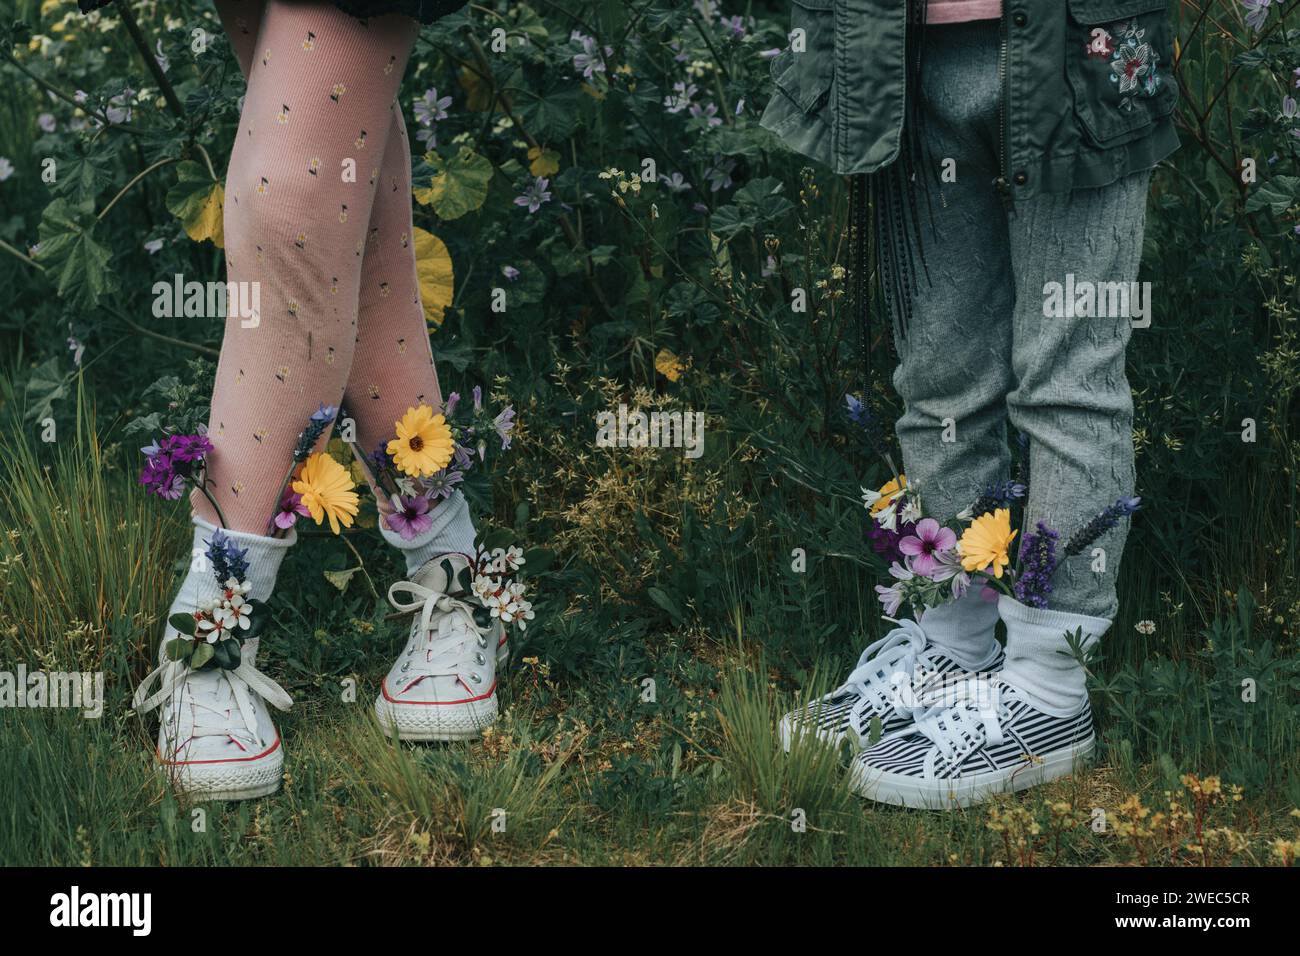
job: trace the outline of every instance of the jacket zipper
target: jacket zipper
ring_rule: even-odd
[[[1008,169],[1007,146],[1009,119],[1008,35],[1007,16],[1005,5],[1000,20],[999,75],[1000,98],[999,117],[999,174],[995,182],[995,186],[1007,212],[1014,212],[1014,203]]]

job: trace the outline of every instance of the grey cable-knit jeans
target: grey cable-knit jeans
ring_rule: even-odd
[[[944,182],[919,174],[922,232],[929,282],[922,276],[908,329],[895,336],[901,359],[893,381],[906,406],[897,426],[908,481],[918,489],[927,514],[950,521],[990,484],[1008,476],[1007,420],[1029,438],[1030,490],[1025,519],[1029,530],[1041,519],[1061,534],[1061,543],[1119,496],[1135,493],[1131,394],[1125,374],[1125,349],[1131,329],[1130,317],[1044,317],[1046,283],[1117,282],[1135,282],[1140,260],[1149,172],[1137,173],[1106,187],[1038,197],[1006,210],[992,185],[998,171],[999,125],[998,33],[996,20],[929,28],[923,71],[926,119],[922,127],[931,165],[955,160],[955,182]],[[1066,562],[1057,574],[1049,607],[1112,619],[1117,608],[1115,582],[1127,530],[1126,523],[1100,538],[1101,560],[1091,550]]]

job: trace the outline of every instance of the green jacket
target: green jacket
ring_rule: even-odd
[[[1154,166],[1179,146],[1172,115],[1179,94],[1173,74],[1172,30],[1167,19],[1168,0],[1003,0],[1001,62],[1003,93],[1000,189],[1015,201],[1039,193],[1105,185],[1129,173]],[[761,122],[791,148],[843,174],[870,173],[893,162],[899,153],[905,109],[906,0],[794,0],[790,47],[773,60],[771,69],[776,89]]]

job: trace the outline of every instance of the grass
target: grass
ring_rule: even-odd
[[[639,609],[600,600],[599,582],[586,583],[587,614],[554,597],[502,681],[503,719],[481,743],[397,746],[382,736],[369,711],[375,687],[404,637],[358,579],[342,594],[318,572],[354,559],[333,538],[311,537],[287,560],[282,582],[301,599],[280,604],[266,669],[292,689],[296,707],[279,720],[288,756],[283,791],[249,803],[186,805],[170,794],[149,763],[154,727],[128,711],[131,689],[144,672],[173,580],[156,568],[180,568],[186,536],[178,514],[147,501],[135,486],[126,455],[102,444],[84,395],[72,430],[47,446],[19,427],[0,432],[0,670],[82,666],[105,671],[105,716],[90,720],[68,711],[0,708],[0,863],[67,865],[475,865],[502,864],[763,865],[1170,865],[1290,863],[1299,844],[1294,657],[1267,641],[1249,601],[1215,623],[1203,648],[1136,664],[1147,651],[1133,638],[1100,665],[1096,683],[1106,742],[1099,765],[1073,778],[981,808],[942,814],[870,806],[847,791],[843,756],[809,745],[784,754],[773,731],[782,713],[830,683],[856,650],[826,619],[828,604],[858,608],[867,575],[832,562],[815,583],[747,571],[742,557],[717,560],[710,589],[725,609],[726,634],[689,612],[694,599],[668,599],[680,620],[654,600]],[[661,555],[659,581],[668,588],[687,562],[704,566],[710,524],[704,523]],[[1135,560],[1126,588],[1143,615],[1162,605],[1146,563]],[[356,543],[377,583],[397,573],[390,556],[359,536]],[[1255,710],[1232,707],[1245,673],[1260,687]],[[790,651],[776,632],[793,627],[811,639]],[[1194,628],[1187,610],[1172,618],[1183,641]],[[549,583],[551,592],[583,587],[581,575]]]

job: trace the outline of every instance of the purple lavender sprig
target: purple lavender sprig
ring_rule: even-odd
[[[339,410],[336,406],[328,406],[322,403],[317,411],[311,415],[307,425],[299,435],[293,455],[294,463],[304,462],[315,447],[320,437],[335,419]]]
[[[1124,518],[1129,517],[1141,507],[1141,497],[1121,497],[1113,504],[1104,509],[1086,525],[1069,539],[1064,548],[1065,557],[1070,557],[1081,553],[1105,533],[1113,528]]]
[[[845,398],[847,415],[850,421],[861,428],[864,437],[869,447],[890,466],[891,473],[896,474],[897,470],[893,465],[885,429],[880,417],[856,395],[846,393]]]
[[[209,545],[206,555],[212,567],[215,578],[219,584],[224,584],[230,577],[240,582],[245,581],[248,569],[247,549],[238,549],[228,536],[218,529],[207,543]]]
[[[1026,533],[1022,540],[1019,555],[1021,566],[1013,587],[1015,598],[1027,606],[1046,609],[1049,596],[1053,590],[1051,580],[1057,564],[1056,549],[1059,533],[1039,520],[1034,532]]]
[[[973,519],[1000,509],[1010,509],[1016,501],[1024,498],[1026,494],[1026,487],[1023,483],[1013,480],[1005,480],[988,485],[983,493],[976,500],[969,510],[970,519]]]

